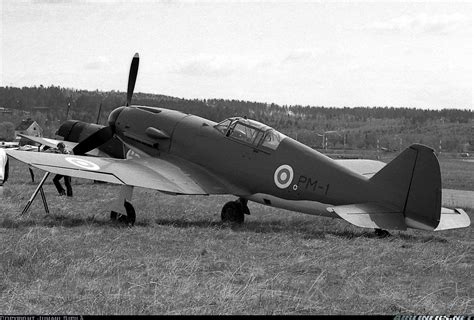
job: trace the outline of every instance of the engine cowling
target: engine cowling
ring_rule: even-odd
[[[100,129],[104,128],[104,126],[92,123],[88,123],[77,120],[67,120],[60,126],[56,133],[56,135],[63,137],[64,140],[74,142],[80,142]],[[126,148],[121,141],[114,137],[110,140],[99,147],[99,149],[107,154],[112,157],[117,158],[124,159],[127,151]]]

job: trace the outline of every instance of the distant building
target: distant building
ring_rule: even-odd
[[[15,132],[16,140],[20,142],[20,145],[26,144],[26,140],[22,139],[17,135],[22,134],[39,137],[43,137],[43,130],[39,125],[37,122],[30,118],[24,120],[15,128]]]

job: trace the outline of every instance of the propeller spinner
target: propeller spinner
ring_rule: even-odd
[[[115,133],[115,122],[121,112],[125,107],[122,106],[113,110],[110,114],[108,120],[108,126],[105,127],[97,131],[86,138],[73,148],[73,153],[77,155],[82,155],[93,149],[94,149],[102,145],[112,139]],[[127,99],[126,106],[131,105],[132,98],[138,71],[139,61],[139,55],[140,54],[136,53],[133,58],[131,63],[128,82],[127,93]]]

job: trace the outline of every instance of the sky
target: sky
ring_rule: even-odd
[[[447,108],[473,109],[473,6],[471,2],[357,1],[149,1],[79,0],[71,1],[49,0],[0,0],[1,38],[0,86],[58,86],[77,89],[126,91],[130,62],[136,51],[140,54],[140,64],[135,92],[161,94],[190,99],[217,98],[295,105],[347,107],[364,106],[386,106],[436,109]]]

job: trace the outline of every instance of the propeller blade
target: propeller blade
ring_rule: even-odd
[[[128,107],[131,103],[132,98],[136,80],[138,70],[139,62],[139,55],[140,54],[136,53],[133,58],[131,63],[129,76],[127,92],[127,105]]]
[[[73,154],[78,155],[83,155],[89,151],[96,148],[100,146],[108,141],[113,138],[114,133],[112,127],[108,126],[97,131],[86,138],[73,148]]]
[[[101,101],[99,108],[97,117],[96,124],[99,124],[101,112],[102,104],[102,103]]]
[[[111,112],[109,116],[109,125],[95,132],[83,140],[77,145],[72,150],[74,154],[79,155],[83,155],[91,150],[96,148],[102,145],[112,139],[114,135],[115,131],[115,120],[117,119],[118,115],[125,107],[120,107]],[[138,71],[139,61],[139,55],[140,54],[136,53],[133,58],[131,63],[128,83],[127,94],[127,105],[128,107],[131,103],[137,75]],[[98,120],[99,120],[100,114],[101,104],[99,108]]]

